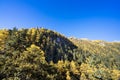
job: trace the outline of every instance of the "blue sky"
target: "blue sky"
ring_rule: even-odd
[[[93,40],[99,39],[101,40],[112,41],[116,40],[120,41],[120,0],[0,0],[0,28],[11,28],[16,26],[18,28],[23,28],[40,27],[44,27],[49,29],[54,30],[63,34],[68,37],[73,36],[79,38],[87,38]]]

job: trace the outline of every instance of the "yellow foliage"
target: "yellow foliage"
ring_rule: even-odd
[[[30,28],[27,32],[27,36],[28,35],[27,41],[33,41],[33,37],[35,34],[35,29],[33,27],[31,30]]]
[[[20,63],[19,66],[19,68],[24,69],[35,69],[33,70],[38,69],[39,66],[34,64],[26,63]]]
[[[85,74],[83,72],[80,77],[80,80],[87,80]]]
[[[36,49],[40,49],[40,47],[39,47],[34,44],[32,44],[29,49],[28,47],[27,50],[30,50],[32,48]]]
[[[83,75],[84,77],[84,74],[90,75],[88,76],[92,78],[94,76],[92,76],[97,69],[93,66],[92,68],[89,64],[82,63],[80,67],[80,71]]]
[[[76,74],[78,73],[78,71],[74,61],[71,61],[70,66],[72,72]]]
[[[71,80],[71,79],[69,71],[67,71],[66,74],[66,80]]]
[[[5,40],[7,39],[8,35],[9,34],[7,30],[0,30],[0,50],[3,50],[4,48]]]
[[[59,60],[57,64],[54,65],[58,68],[59,71],[63,72],[68,70],[70,66],[70,62],[68,61]],[[51,64],[51,63],[50,62],[50,64]]]
[[[43,62],[44,63],[45,62],[45,58],[44,53],[39,47],[34,44],[32,44],[28,49],[27,47],[27,52],[26,50],[24,55],[23,53],[24,57],[22,58],[28,57],[28,53],[30,57],[30,55],[33,56],[31,55],[36,56],[41,56],[39,57],[34,58],[35,61],[39,61],[39,60]]]
[[[116,80],[120,79],[120,71],[118,70],[113,70],[111,71],[112,77],[113,79]]]
[[[58,70],[63,71],[64,71],[64,63],[62,60],[60,62],[59,60],[57,64]]]

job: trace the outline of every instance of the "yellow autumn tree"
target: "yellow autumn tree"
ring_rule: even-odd
[[[75,74],[78,74],[79,73],[76,65],[74,61],[71,61],[70,66],[71,71]]]
[[[0,50],[3,50],[4,48],[5,40],[7,39],[8,35],[9,34],[7,30],[0,30]]]
[[[35,42],[37,34],[37,32],[35,28],[32,28],[28,30],[27,35],[28,35],[27,40],[30,41]]]
[[[59,70],[63,72],[64,70],[64,62],[65,61],[62,60],[58,61],[58,62],[56,66],[58,69]]]
[[[71,79],[69,71],[67,71],[66,74],[66,80],[71,80]]]
[[[112,79],[115,80],[119,80],[120,78],[120,71],[118,70],[113,70],[111,71]]]

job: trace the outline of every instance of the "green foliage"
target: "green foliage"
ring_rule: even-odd
[[[45,29],[42,28],[38,29],[33,28],[31,29],[24,29],[18,30],[15,28],[12,30],[8,30],[9,34],[8,38],[6,42],[6,49],[8,53],[8,51],[12,52],[16,50],[22,52],[28,47],[32,44],[34,44],[40,47],[45,53],[45,55],[47,62],[53,61],[54,62],[58,62],[58,60],[64,59],[65,61],[64,55],[65,53],[67,57],[68,55],[68,60],[72,60],[72,53],[73,49],[77,48],[73,43],[63,36],[55,32]]]
[[[69,39],[58,33],[47,29],[41,28],[22,29],[18,30],[17,28],[13,28],[12,30],[0,30],[0,80],[119,80],[120,78],[120,43],[114,42],[107,42],[99,40],[89,41],[91,40],[80,40],[72,38]]]

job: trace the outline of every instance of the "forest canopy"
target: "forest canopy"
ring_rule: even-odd
[[[73,38],[68,38],[57,32],[50,30],[42,28],[21,29],[14,28],[12,29],[1,29],[0,32],[0,80],[119,80],[120,78],[120,43],[118,42],[108,42],[100,40],[85,40]]]

